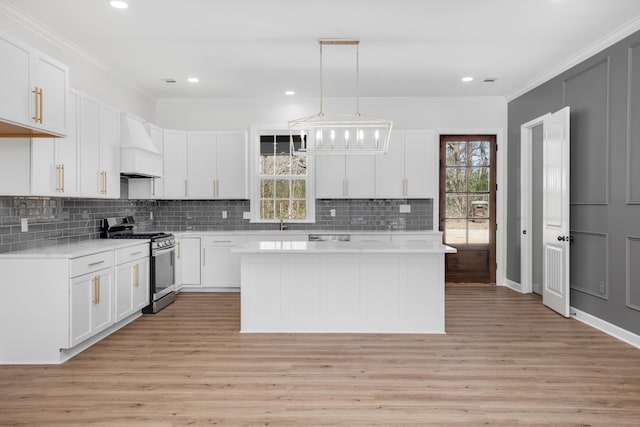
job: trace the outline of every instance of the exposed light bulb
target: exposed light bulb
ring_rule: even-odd
[[[196,77],[191,77],[187,78],[187,80],[189,83],[198,83],[199,81],[200,80]]]
[[[348,148],[349,132],[348,130],[345,130],[344,136],[345,142],[345,148]]]
[[[363,130],[359,130],[358,133],[358,142],[359,148],[363,148],[364,133]]]
[[[316,148],[320,148],[322,144],[323,136],[323,134],[321,130],[317,130],[316,133],[316,139],[315,144]]]
[[[304,130],[303,129],[300,133],[301,145],[301,150],[305,150],[306,149],[305,144],[305,135],[306,135]]]
[[[335,148],[335,130],[332,129],[330,133],[331,144],[331,148]]]
[[[374,137],[374,148],[377,149],[379,148],[379,130],[375,130]]]

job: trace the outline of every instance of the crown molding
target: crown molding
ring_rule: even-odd
[[[636,17],[618,29],[606,35],[589,46],[573,55],[560,63],[549,72],[540,76],[516,92],[506,97],[507,103],[515,99],[577,65],[639,30],[640,30],[640,17]]]
[[[120,76],[117,72],[84,50],[80,47],[23,11],[7,0],[0,0],[0,13],[37,35],[46,41],[57,47],[81,58],[110,74],[122,83],[132,89],[151,100],[155,102],[156,98],[136,85]]]

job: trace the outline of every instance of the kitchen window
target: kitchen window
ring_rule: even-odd
[[[257,167],[257,190],[252,201],[252,210],[257,209],[258,213],[254,218],[259,222],[279,222],[283,220],[289,222],[313,222],[315,218],[315,203],[310,191],[310,183],[307,156],[295,155],[292,151],[292,143],[294,150],[300,147],[301,139],[299,135],[267,135],[261,134],[259,140]]]

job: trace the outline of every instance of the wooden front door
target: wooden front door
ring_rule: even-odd
[[[444,233],[444,243],[456,248],[459,253],[446,255],[446,280],[452,282],[496,283],[496,176],[495,169],[496,135],[440,135],[440,230]]]

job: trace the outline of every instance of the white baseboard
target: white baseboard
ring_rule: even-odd
[[[571,313],[571,317],[605,333],[626,343],[640,349],[640,336],[603,320],[599,318],[572,307],[570,309]]]
[[[542,294],[542,285],[540,284],[534,283],[532,284],[533,292],[540,295]]]
[[[521,284],[508,279],[505,279],[505,283],[503,284],[498,284],[498,286],[501,286],[509,288],[517,292],[522,293],[522,288]]]
[[[240,287],[206,287],[194,286],[192,287],[187,285],[183,285],[178,292],[184,293],[193,292],[240,292]]]

